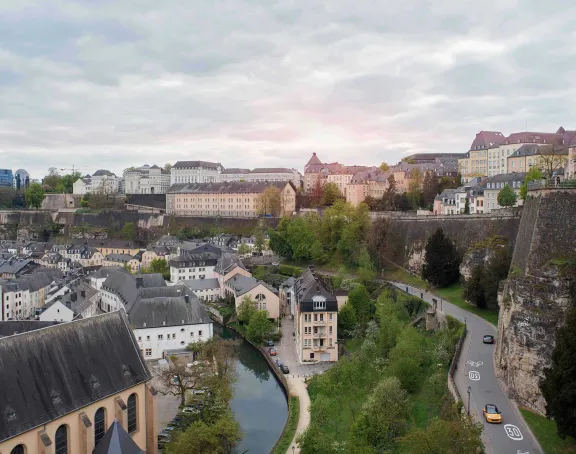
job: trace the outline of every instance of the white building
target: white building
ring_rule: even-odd
[[[18,320],[27,319],[35,315],[37,309],[43,306],[49,290],[53,285],[54,279],[60,277],[60,273],[56,270],[50,272],[46,271],[29,274],[9,281],[0,280],[0,301],[1,305],[0,320]]]
[[[219,163],[200,161],[179,161],[171,168],[170,177],[170,185],[182,183],[211,183],[220,181],[220,174],[224,167]]]
[[[92,175],[87,175],[74,182],[73,189],[73,193],[76,195],[83,195],[89,193],[102,193],[109,194],[118,193],[120,180],[115,174],[107,170],[102,169],[97,171]]]
[[[50,304],[48,308],[39,315],[38,319],[45,322],[49,321],[68,322],[74,320],[74,313],[72,309],[68,306],[59,301],[55,301],[54,303]]]
[[[231,169],[224,169],[220,174],[220,181],[225,182],[241,181],[254,182],[270,181],[271,182],[286,182],[291,181],[297,188],[300,187],[302,180],[302,176],[296,169],[280,168],[256,168],[252,170],[248,169],[235,168]]]
[[[186,280],[207,279],[215,278],[214,269],[217,264],[219,257],[212,252],[200,252],[181,255],[169,261],[170,271],[170,282],[177,283]]]
[[[206,301],[215,301],[219,299],[220,295],[220,287],[219,282],[217,278],[209,278],[205,279],[185,280],[180,282],[180,283],[188,288],[192,292],[201,300]]]
[[[126,169],[123,174],[124,180],[124,194],[164,194],[170,186],[170,172],[164,170],[156,165],[150,166],[146,164],[142,167]]]
[[[498,203],[497,199],[498,197],[498,193],[507,185],[513,189],[517,196],[517,201],[515,206],[521,205],[523,203],[521,198],[519,197],[521,185],[523,184],[526,174],[527,173],[509,173],[505,174],[500,174],[487,179],[483,184],[484,192],[484,213],[489,213],[493,210],[502,208]]]

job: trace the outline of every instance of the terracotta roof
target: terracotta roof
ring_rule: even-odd
[[[305,167],[312,165],[317,165],[322,164],[322,163],[317,156],[315,152],[314,152],[312,156],[308,162]]]

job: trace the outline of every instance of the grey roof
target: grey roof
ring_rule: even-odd
[[[326,300],[335,302],[336,300],[335,296],[328,290],[324,282],[311,271],[308,267],[299,278],[295,281],[295,294],[299,304],[311,302],[314,296],[323,296]]]
[[[512,153],[509,157],[513,158],[514,157],[529,156],[538,155],[537,150],[540,146],[536,144],[524,144]]]
[[[123,310],[110,313],[54,326],[0,339],[0,390],[0,415],[0,442],[47,423],[62,416],[151,379]]]
[[[255,168],[249,173],[286,173],[293,174],[294,170],[293,169],[285,168]]]
[[[482,185],[485,190],[496,189],[494,188],[488,188],[488,183],[509,183],[518,181],[523,182],[527,173],[508,173],[506,174],[502,174],[496,175],[487,179]]]
[[[99,442],[92,454],[145,454],[133,440],[118,421],[116,418],[113,422]]]
[[[219,281],[215,278],[209,279],[199,279],[185,280],[180,282],[192,291],[200,290],[209,289],[219,288]]]
[[[8,260],[0,264],[0,274],[6,273],[9,274],[17,274],[24,271],[27,267],[29,268],[36,265],[32,261],[24,259],[17,259],[15,260]]]
[[[48,321],[26,320],[12,320],[10,321],[0,321],[0,338],[10,336],[40,329],[55,325],[60,322]]]
[[[117,272],[122,272],[125,274],[131,274],[121,266],[104,266],[89,276],[98,279],[102,278],[106,278],[111,274]]]
[[[92,176],[114,176],[116,175],[108,170],[102,169],[100,169],[96,171]]]
[[[246,270],[246,269],[237,253],[223,252],[217,264],[213,270],[221,274],[226,274],[232,270],[236,266]]]
[[[94,303],[89,300],[99,292],[87,283],[83,281],[76,281],[68,285],[70,292],[63,295],[59,295],[49,303],[42,307],[48,308],[57,302],[60,302],[71,309],[76,314],[80,314],[90,307],[90,305]]]
[[[212,322],[206,311],[195,295],[189,295],[187,303],[185,297],[165,297],[143,298],[136,303],[129,315],[131,324],[135,329],[168,326],[187,325]]]
[[[113,293],[119,297],[123,303],[127,312],[130,313],[135,303],[141,298],[140,293],[141,289],[154,288],[162,288],[166,287],[166,282],[161,274],[141,274],[134,276],[129,273],[117,272],[113,272],[108,277],[103,284],[102,288]]]
[[[171,168],[196,168],[198,167],[216,169],[224,167],[219,163],[203,161],[177,161]]]
[[[234,168],[227,168],[229,169],[225,169],[220,173],[223,174],[248,174],[251,172],[250,169]]]
[[[128,254],[108,254],[105,258],[105,260],[110,261],[122,263],[126,263],[133,259],[134,259],[134,257]]]
[[[296,279],[296,278],[292,276],[285,280],[281,285],[283,287],[292,287],[295,285]]]
[[[287,184],[292,184],[289,182],[272,182],[260,181],[258,182],[229,182],[207,183],[186,183],[174,184],[167,190],[167,194],[195,193],[202,194],[212,194],[216,193],[223,194],[237,194],[241,193],[248,194],[261,193],[266,189],[271,186],[275,187],[279,189],[284,189]]]
[[[449,199],[455,199],[455,195],[457,191],[456,189],[444,189],[440,195],[436,196],[435,200],[436,199],[438,200]]]
[[[191,290],[186,287],[182,285],[177,285],[173,286],[157,287],[140,288],[139,291],[140,298],[144,299],[148,298],[165,297],[180,297],[184,295],[195,296]]]
[[[240,296],[255,288],[259,285],[262,285],[272,292],[277,294],[277,290],[270,286],[264,282],[256,279],[252,277],[248,277],[241,274],[236,274],[226,281],[226,286],[227,285],[233,288],[238,296]]]

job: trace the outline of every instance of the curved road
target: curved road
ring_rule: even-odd
[[[468,333],[465,340],[454,377],[460,395],[466,408],[468,408],[468,397],[467,390],[469,385],[471,390],[470,403],[470,413],[484,424],[483,439],[487,453],[500,454],[543,454],[517,409],[509,400],[500,387],[499,382],[495,374],[493,358],[495,345],[483,344],[482,339],[485,334],[496,335],[496,327],[481,318],[447,302],[436,296],[426,291],[403,283],[391,282],[396,287],[414,296],[420,297],[431,304],[434,296],[438,301],[438,309],[467,324]],[[503,419],[502,425],[490,424],[485,422],[482,412],[483,406],[489,403],[495,404],[501,412]]]

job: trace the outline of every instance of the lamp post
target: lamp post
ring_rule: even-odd
[[[468,406],[467,411],[468,417],[470,414],[470,400],[471,390],[471,386],[468,386],[467,390],[468,396]]]
[[[465,328],[467,328],[467,318],[466,317],[464,318],[465,324]]]

